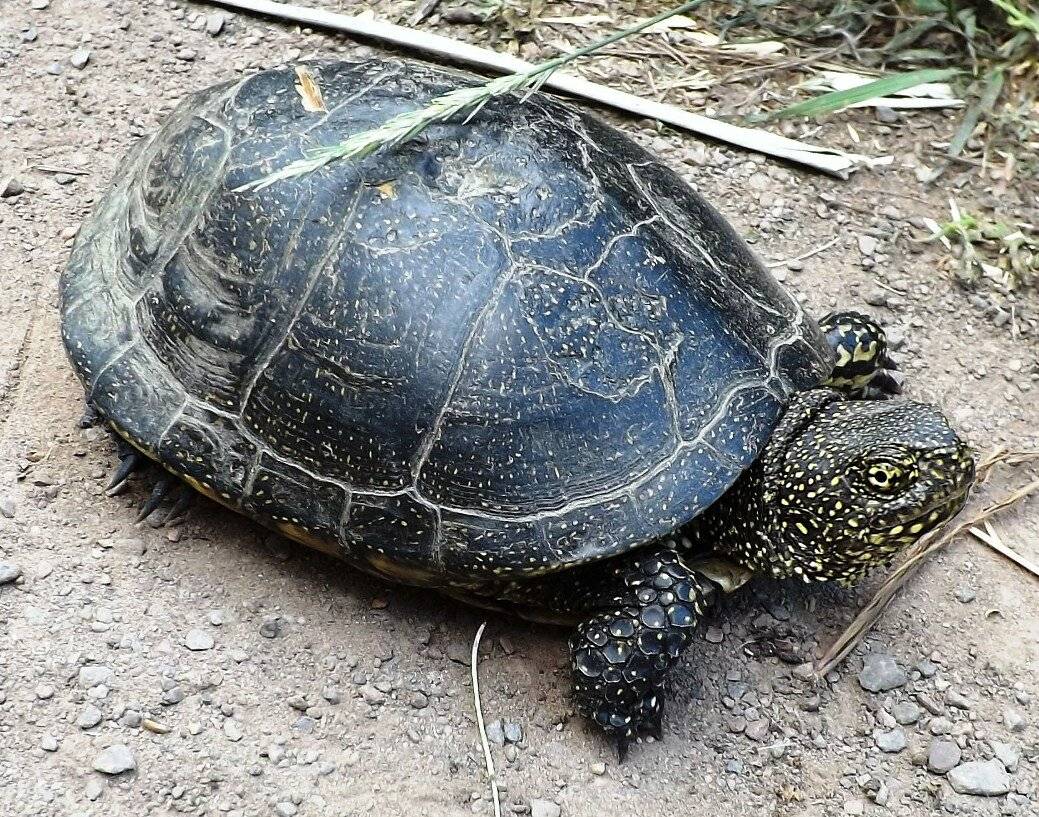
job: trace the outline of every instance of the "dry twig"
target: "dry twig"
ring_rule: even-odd
[[[967,531],[1001,511],[1019,502],[1031,494],[1039,491],[1039,478],[985,508],[973,517],[952,526],[946,525],[927,534],[908,549],[906,559],[890,573],[871,600],[815,664],[815,672],[820,678],[835,667],[856,647],[877,621],[884,610],[901,588],[928,558],[946,545],[962,532]],[[998,449],[981,462],[977,470],[979,484],[988,476],[995,465],[1004,462],[1022,462],[1038,458],[1037,452],[1012,452]]]
[[[478,671],[478,657],[481,638],[487,623],[483,622],[477,630],[472,647],[471,656],[471,675],[477,724],[485,761],[494,810],[494,817],[501,817],[500,795],[497,785],[495,768],[486,733],[480,695]]]

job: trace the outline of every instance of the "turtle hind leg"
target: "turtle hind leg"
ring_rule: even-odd
[[[580,624],[570,640],[571,668],[578,711],[595,721],[616,741],[619,756],[625,755],[628,743],[646,734],[661,737],[666,678],[692,640],[695,629],[717,588],[684,564],[670,543],[634,554],[600,577],[599,596],[610,601]],[[595,592],[595,588],[581,588],[581,592]]]
[[[836,363],[829,379],[825,385],[843,392],[849,397],[859,399],[884,399],[902,393],[902,377],[895,362],[890,356],[886,336],[881,326],[869,316],[855,311],[840,311],[830,313],[819,321],[820,328],[834,352]]]

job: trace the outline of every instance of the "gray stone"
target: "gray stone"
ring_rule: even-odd
[[[874,236],[864,235],[857,236],[857,242],[861,253],[865,256],[870,256],[874,255],[878,248],[879,242]]]
[[[505,735],[503,723],[501,719],[497,719],[487,724],[486,729],[486,736],[489,742],[502,747],[505,743]]]
[[[530,802],[531,817],[560,817],[561,813],[561,809],[559,805],[550,801],[535,799]]]
[[[270,618],[263,622],[260,627],[259,630],[261,636],[272,639],[278,637],[281,632],[281,623],[279,618]]]
[[[1004,723],[1008,730],[1013,733],[1019,733],[1024,731],[1027,726],[1027,722],[1024,716],[1015,710],[1007,709],[1003,715]]]
[[[97,707],[91,704],[86,704],[77,718],[76,725],[82,729],[88,729],[98,725],[101,721],[103,717],[101,710]]]
[[[1010,792],[1010,777],[1000,761],[994,759],[982,761],[974,761],[959,765],[948,772],[947,778],[951,786],[957,793],[984,796],[1000,796]]]
[[[20,566],[12,563],[0,562],[0,585],[12,583],[16,581],[22,574],[22,570]],[[0,196],[11,195],[6,193],[2,185],[0,185]]]
[[[84,788],[84,793],[88,800],[92,802],[96,801],[102,796],[104,789],[100,781],[92,777],[86,784]]]
[[[954,594],[955,598],[962,603],[966,604],[975,601],[976,597],[976,590],[970,586],[961,585],[955,589]]]
[[[991,746],[996,758],[1003,764],[1007,771],[1012,773],[1017,770],[1021,756],[1019,751],[1009,744],[997,741],[992,741]]]
[[[957,744],[948,740],[936,739],[931,743],[927,759],[927,766],[930,771],[936,774],[945,774],[958,765],[961,759],[962,753]]]
[[[168,706],[172,706],[178,704],[183,701],[186,696],[184,690],[179,686],[174,686],[169,689],[164,691],[161,698],[161,704]]]
[[[241,740],[243,736],[242,730],[239,724],[233,719],[226,719],[223,724],[223,732],[227,739],[233,742],[237,742]]]
[[[898,111],[886,106],[876,106],[875,110],[875,114],[878,121],[885,124],[891,124],[899,122],[901,117]]]
[[[214,12],[206,15],[205,30],[211,36],[216,37],[222,32],[225,25],[226,19],[225,14],[218,12]]]
[[[101,752],[95,759],[93,763],[94,769],[105,774],[114,775],[136,769],[136,760],[128,746],[124,744],[113,744]]]
[[[874,739],[878,747],[885,753],[898,753],[904,750],[907,744],[906,735],[902,729],[891,729],[893,730],[878,731],[874,733]]]
[[[277,803],[274,807],[274,813],[279,817],[294,817],[297,812],[297,808],[291,801],[283,801]]]
[[[91,51],[88,49],[83,48],[75,50],[70,57],[70,64],[77,69],[81,70],[85,68],[89,61],[91,56]]]
[[[199,628],[194,628],[189,630],[184,639],[184,646],[193,651],[204,651],[212,649],[215,643],[213,637],[207,632]]]
[[[872,289],[865,295],[864,300],[868,305],[881,307],[887,305],[888,301],[888,294],[884,289],[877,287]]]
[[[84,688],[90,688],[102,685],[110,686],[115,674],[111,668],[101,665],[88,665],[80,668],[78,675],[78,684]]]
[[[413,709],[425,709],[428,705],[428,696],[424,693],[420,691],[415,691],[410,694],[409,702]]]
[[[523,739],[523,732],[522,727],[519,723],[513,722],[504,722],[504,734],[505,740],[511,743],[520,743]]]
[[[766,717],[749,722],[746,727],[744,733],[747,737],[758,742],[765,742],[769,736],[771,727],[771,723]]]
[[[946,693],[945,699],[950,706],[961,710],[970,710],[972,706],[971,701],[962,694],[950,688]]]
[[[908,676],[896,663],[892,657],[879,653],[869,653],[864,660],[864,667],[857,678],[862,688],[872,692],[879,692],[886,691],[900,687],[906,684],[908,680]]]
[[[903,725],[908,725],[915,724],[919,719],[921,715],[920,707],[909,701],[903,701],[895,705],[892,709],[892,715],[898,724]]]
[[[41,740],[40,747],[43,751],[50,752],[55,752],[58,750],[59,746],[57,739],[52,735],[45,735]]]

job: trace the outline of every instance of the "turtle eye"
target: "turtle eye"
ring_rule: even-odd
[[[866,465],[865,479],[870,488],[884,494],[891,494],[899,491],[904,487],[909,475],[909,471],[904,464],[887,458],[870,460]]]

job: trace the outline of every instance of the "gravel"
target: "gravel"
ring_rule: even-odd
[[[69,59],[70,64],[75,68],[81,70],[86,67],[91,58],[91,52],[89,49],[81,48],[73,52]]]
[[[957,766],[947,773],[947,778],[951,786],[957,793],[984,796],[1002,796],[1010,791],[1010,777],[1000,760],[973,761]]]
[[[76,721],[76,725],[82,729],[89,729],[95,727],[102,721],[103,715],[100,709],[92,704],[86,704],[80,712]]]
[[[907,674],[900,668],[892,657],[884,654],[871,652],[865,657],[863,669],[858,676],[859,685],[864,689],[873,692],[884,692],[904,686],[908,680]]]
[[[874,737],[876,744],[881,751],[887,753],[898,753],[904,750],[907,745],[907,739],[904,731],[900,729],[893,729],[886,731],[880,731],[876,733]]]
[[[102,685],[110,686],[114,677],[114,672],[111,668],[101,665],[88,665],[80,668],[77,680],[79,686],[88,689]]]
[[[940,775],[945,774],[958,765],[962,754],[958,745],[952,741],[941,739],[936,739],[931,742],[927,758],[927,767],[929,771]]]
[[[22,574],[22,570],[20,566],[12,563],[0,562],[0,585],[14,583]]]
[[[554,802],[538,799],[530,801],[530,811],[531,817],[560,817],[561,813],[561,807]]]
[[[184,639],[184,646],[188,649],[194,651],[206,651],[212,649],[215,644],[213,636],[203,629],[195,628],[189,630]]]
[[[891,713],[895,720],[900,725],[911,725],[918,722],[922,714],[919,706],[909,701],[903,701],[896,704],[892,709]]]
[[[136,760],[134,754],[126,744],[118,743],[110,746],[97,755],[93,762],[93,769],[108,775],[116,775],[128,771],[136,769]]]

